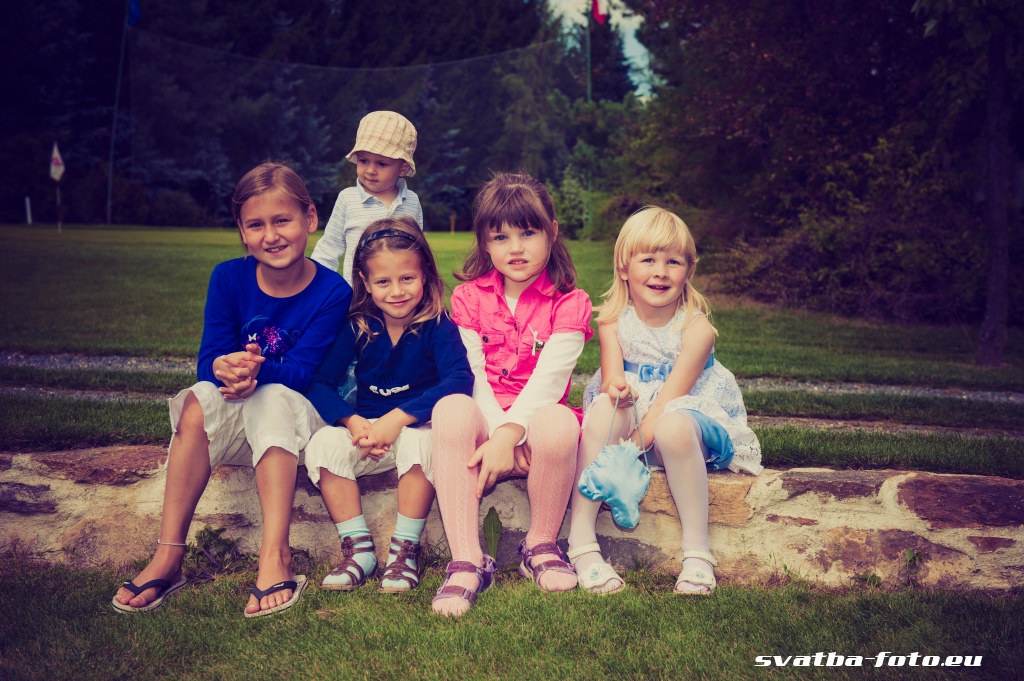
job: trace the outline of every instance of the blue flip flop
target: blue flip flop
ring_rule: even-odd
[[[148,589],[157,588],[158,592],[156,597],[144,606],[136,607],[119,603],[116,599],[116,594],[112,600],[112,604],[116,611],[123,614],[146,612],[154,610],[160,607],[168,596],[186,585],[189,581],[183,576],[173,583],[164,579],[154,579],[140,586],[135,585],[131,580],[125,581],[122,586],[137,596]]]
[[[273,585],[264,590],[261,590],[254,586],[249,592],[259,601],[266,596],[280,591],[289,589],[293,591],[292,597],[287,601],[280,605],[253,613],[244,613],[246,618],[254,618],[274,614],[290,608],[297,603],[307,583],[307,579],[305,575],[296,575],[294,580],[286,580]]]

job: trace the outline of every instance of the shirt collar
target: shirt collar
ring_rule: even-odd
[[[498,295],[504,296],[503,277],[496,269],[492,269],[491,271],[476,280],[477,287],[494,289]],[[531,290],[536,289],[537,293],[546,297],[550,297],[555,291],[555,287],[548,274],[545,268],[537,279],[523,292],[524,294]]]
[[[365,203],[367,200],[372,199],[381,200],[376,197],[365,190],[357,178],[356,183],[356,187],[359,195],[360,203]],[[404,178],[400,178],[396,184],[398,191],[397,199],[401,202],[405,201],[407,197],[407,183]]]

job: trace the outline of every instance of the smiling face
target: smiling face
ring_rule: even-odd
[[[394,199],[397,194],[396,186],[399,179],[408,173],[410,167],[403,161],[364,151],[358,151],[354,153],[358,178],[364,189],[372,195],[388,202]]]
[[[297,266],[302,268],[308,236],[316,232],[318,222],[315,206],[311,205],[305,210],[298,201],[289,197],[281,191],[274,189],[247,199],[239,210],[238,226],[243,243],[260,265],[279,271],[285,271]]]
[[[403,330],[414,320],[416,310],[424,296],[424,277],[419,255],[412,251],[398,251],[384,250],[366,260],[365,267],[366,274],[360,274],[363,283],[370,295],[374,304],[381,312],[389,331]]]
[[[493,266],[504,278],[504,288],[506,294],[516,298],[539,277],[547,265],[550,254],[550,243],[545,233],[540,230],[529,228],[521,230],[503,222],[500,231],[489,231],[485,248]],[[553,225],[557,234],[557,223]]]
[[[685,254],[675,249],[636,253],[629,261],[626,270],[619,273],[620,278],[627,283],[630,298],[640,318],[652,326],[661,326],[669,321],[674,314],[683,293],[689,270]]]

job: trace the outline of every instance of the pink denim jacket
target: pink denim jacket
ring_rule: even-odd
[[[586,341],[594,335],[591,328],[592,304],[586,292],[578,288],[564,294],[556,289],[546,271],[521,294],[513,316],[506,302],[502,275],[495,269],[488,274],[456,287],[451,298],[452,318],[458,326],[477,332],[481,337],[488,381],[499,404],[505,411],[509,409],[531,376],[546,342],[556,333],[582,332]],[[565,404],[572,381],[566,387],[560,403]]]

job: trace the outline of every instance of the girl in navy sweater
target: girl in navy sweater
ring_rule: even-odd
[[[431,251],[418,225],[408,217],[377,220],[366,229],[354,255],[353,300],[349,316],[306,394],[326,423],[334,425],[318,431],[307,446],[305,462],[310,479],[317,485],[341,538],[343,560],[322,582],[325,589],[349,591],[363,585],[377,567],[375,548],[362,511],[356,477],[398,469],[398,521],[378,590],[388,593],[407,591],[419,585],[419,539],[434,498],[430,420],[434,404],[447,394],[472,394],[473,377],[460,334],[444,308],[444,286]],[[354,358],[357,389],[355,409],[338,394]]]
[[[213,468],[220,464],[253,465],[263,518],[263,533],[256,584],[245,610],[246,618],[282,611],[297,602],[305,585],[305,576],[292,574],[289,532],[298,458],[313,432],[326,425],[300,391],[306,389],[346,315],[352,293],[348,284],[337,274],[303,256],[309,236],[317,231],[316,207],[298,174],[286,165],[265,162],[240,179],[232,198],[233,215],[247,255],[218,264],[211,276],[205,309],[203,334],[198,357],[198,382],[169,401],[173,434],[169,448],[160,532],[154,557],[134,581],[125,582],[114,597],[113,607],[124,614],[154,610],[187,582],[181,572],[190,524]]]

